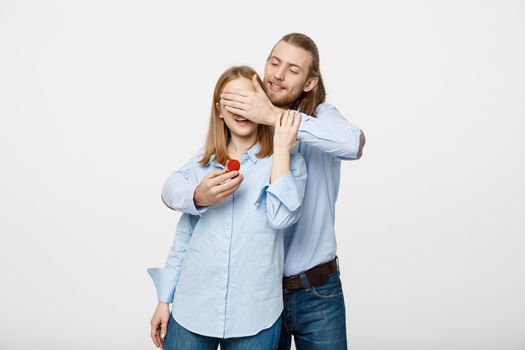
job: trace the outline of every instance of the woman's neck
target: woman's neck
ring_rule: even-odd
[[[228,148],[228,152],[230,159],[240,159],[242,154],[251,148],[257,141],[257,135],[253,134],[248,137],[243,137],[232,135],[229,143],[227,147]]]

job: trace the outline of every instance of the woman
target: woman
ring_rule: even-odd
[[[176,237],[165,267],[148,270],[156,286],[159,302],[153,320],[166,318],[169,313],[169,303],[173,303],[166,334],[152,321],[152,337],[155,345],[170,349],[216,349],[219,343],[222,350],[243,349],[264,350],[276,348],[280,332],[280,317],[282,310],[283,230],[299,220],[306,181],[306,169],[303,158],[292,150],[296,144],[296,134],[301,119],[292,111],[287,111],[275,125],[275,133],[270,126],[256,124],[227,111],[219,104],[221,92],[226,89],[253,89],[251,78],[257,74],[251,67],[242,66],[228,69],[220,77],[215,87],[207,139],[204,149],[185,176],[193,177],[198,183],[207,174],[218,169],[224,169],[229,159],[239,159],[244,178],[241,185],[228,199],[216,205],[200,209],[201,216],[183,214],[177,226]]]

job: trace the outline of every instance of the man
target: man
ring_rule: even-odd
[[[296,224],[284,232],[285,256],[283,285],[284,301],[283,321],[279,349],[290,349],[293,334],[297,349],[347,349],[344,301],[336,255],[336,243],[334,227],[335,207],[339,186],[341,160],[360,159],[365,141],[364,135],[359,128],[347,122],[335,107],[325,103],[325,90],[319,67],[319,53],[316,45],[307,35],[292,33],[285,36],[275,45],[266,61],[264,76],[264,89],[253,79],[255,91],[235,90],[222,92],[221,102],[228,111],[257,123],[273,125],[286,109],[300,110],[301,123],[297,132],[298,149],[306,161],[308,177],[301,218]],[[170,208],[194,215],[201,215],[209,206],[219,204],[233,194],[240,186],[244,176],[236,171],[229,172],[219,171],[207,175],[200,184],[192,183],[184,167],[170,175],[162,190],[162,200]],[[161,325],[164,331],[168,318],[155,316],[152,320],[152,329]]]

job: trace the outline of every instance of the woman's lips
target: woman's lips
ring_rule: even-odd
[[[249,120],[244,118],[240,118],[241,117],[237,118],[234,118],[234,121],[242,126],[249,125],[251,123],[253,123]]]

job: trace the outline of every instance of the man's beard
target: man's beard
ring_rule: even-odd
[[[273,94],[272,91],[268,91],[267,94],[269,98],[273,105],[279,108],[286,109],[290,109],[295,105],[297,101],[301,96],[302,95],[302,91],[300,91],[294,95],[286,94],[282,97],[278,97]]]

